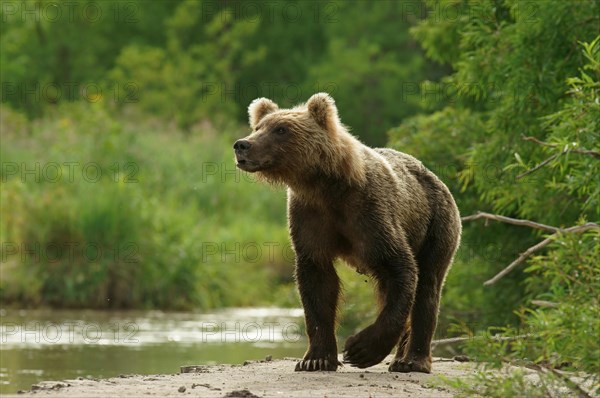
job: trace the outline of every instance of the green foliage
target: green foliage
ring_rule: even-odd
[[[453,266],[446,281],[441,311],[443,315],[441,329],[445,330],[452,321],[468,323],[472,328],[478,329],[497,323],[513,323],[518,321],[512,310],[524,301],[524,288],[515,288],[523,277],[521,272],[512,273],[498,283],[498,289],[503,291],[502,300],[498,300],[498,291],[485,288],[482,284],[502,265],[510,263],[519,253],[519,248],[534,241],[527,230],[517,230],[507,235],[505,226],[497,224],[484,225],[473,223],[464,225],[462,241]],[[409,153],[423,161],[425,165],[443,180],[452,192],[463,216],[479,211],[490,210],[472,190],[466,188],[460,179],[460,173],[486,173],[488,179],[498,179],[495,168],[483,168],[468,162],[468,152],[478,140],[484,125],[480,115],[470,109],[447,107],[428,115],[420,115],[410,118],[398,127],[390,131],[390,145],[399,150]],[[502,240],[495,239],[501,233]]]
[[[201,3],[195,0],[188,0],[179,4],[171,17],[165,20],[167,41],[167,48],[155,47],[141,47],[136,44],[124,48],[116,61],[116,67],[110,75],[117,84],[124,85],[133,81],[140,92],[139,104],[143,109],[177,121],[180,126],[188,128],[195,122],[211,117],[214,124],[219,121],[215,117],[232,115],[236,113],[236,102],[215,94],[235,90],[236,76],[235,70],[249,68],[255,60],[263,55],[263,51],[247,51],[242,40],[256,31],[257,23],[249,19],[234,19],[231,10],[223,9],[208,21]]]
[[[600,302],[597,294],[600,287],[600,232],[594,231],[580,235],[568,234],[558,236],[546,254],[532,258],[527,271],[530,275],[526,281],[533,297],[541,301],[542,306],[533,309],[524,308],[519,311],[520,327],[489,328],[486,333],[479,333],[465,346],[465,350],[470,356],[483,364],[483,370],[472,379],[450,382],[467,394],[476,392],[483,396],[509,396],[515,393],[526,396],[571,396],[576,387],[562,377],[557,377],[553,370],[583,373],[567,373],[568,377],[578,376],[577,384],[599,393],[600,372],[600,324],[597,319]],[[522,370],[506,368],[505,363],[529,367],[537,371],[535,377],[523,377]],[[544,386],[544,392],[540,392],[540,385]],[[504,367],[502,374],[496,370]],[[495,371],[487,371],[491,367]]]
[[[218,136],[207,128],[195,130],[189,138],[172,129],[168,134],[164,125],[136,118],[125,123],[111,116],[101,102],[90,106],[75,104],[58,108],[56,113],[31,126],[29,134],[3,132],[2,159],[3,163],[0,234],[3,245],[1,298],[4,303],[99,308],[201,308],[268,303],[288,305],[294,301],[291,277],[292,260],[287,241],[284,192],[266,189],[235,169],[229,155],[231,139],[228,134]],[[2,127],[18,124],[19,116],[7,109],[2,109]]]
[[[352,131],[368,143],[375,146],[384,146],[386,141],[385,132],[420,109],[418,82],[435,74],[435,68],[428,69],[408,32],[409,25],[418,21],[418,12],[412,13],[413,8],[397,1],[378,1],[376,2],[336,2],[336,21],[325,25],[325,34],[328,40],[327,54],[308,69],[308,75],[305,92],[310,92],[312,87],[319,85],[329,89],[336,99],[342,121],[351,127]],[[417,11],[420,4],[412,4]]]
[[[161,24],[163,16],[171,12],[178,2],[162,0],[153,1],[133,0],[125,3],[115,2],[98,2],[87,0],[72,1],[68,0],[7,2],[0,8],[2,22],[0,44],[2,55],[0,62],[0,79],[2,83],[2,102],[10,103],[12,107],[23,110],[31,117],[40,116],[53,104],[84,99],[94,102],[94,96],[100,92],[115,94],[117,88],[109,88],[109,83],[106,79],[108,71],[113,67],[115,57],[127,43],[164,45],[165,39],[158,28]]]
[[[600,221],[598,170],[600,118],[600,55],[599,6],[597,2],[535,2],[506,0],[502,1],[430,1],[430,15],[411,30],[431,59],[451,65],[453,73],[437,81],[423,81],[424,103],[433,113],[410,118],[390,132],[390,145],[416,155],[440,175],[452,190],[464,215],[486,211],[562,227]],[[476,335],[464,348],[473,358],[498,367],[507,362],[536,368],[534,378],[517,371],[479,373],[476,380],[457,382],[466,396],[567,396],[577,388],[554,373],[555,369],[583,372],[583,382],[587,387],[597,385],[600,366],[599,329],[597,319],[600,270],[598,231],[556,235],[551,244],[530,258],[525,269],[516,269],[493,285],[484,288],[481,284],[542,238],[539,231],[492,222],[486,223],[470,222],[464,224],[463,243],[447,282],[442,308],[463,325],[458,331]],[[540,307],[531,303],[536,300],[547,306]]]
[[[460,330],[472,338],[462,348],[470,357],[479,363],[480,371],[468,378],[445,380],[460,391],[459,396],[470,396],[475,395],[487,397],[522,396],[532,397],[543,396],[571,396],[581,387],[599,394],[600,368],[600,324],[597,319],[600,302],[598,295],[600,284],[600,232],[594,231],[579,235],[567,234],[557,237],[546,254],[534,257],[526,271],[530,276],[525,280],[532,297],[539,300],[539,306],[532,309],[524,307],[517,312],[520,322],[519,326],[492,327],[474,334],[467,325]],[[564,378],[557,371],[566,372]]]
[[[424,81],[422,101],[434,113],[410,118],[390,132],[390,145],[419,157],[449,185],[464,216],[479,211],[490,211],[559,226],[570,226],[581,220],[598,220],[597,158],[572,150],[577,149],[597,151],[598,113],[596,80],[594,38],[598,33],[598,2],[553,2],[541,7],[537,2],[515,1],[482,2],[430,1],[430,16],[410,29],[432,59],[450,64],[454,72],[436,82]],[[519,227],[471,222],[464,225],[463,242],[447,284],[444,303],[445,310],[454,312],[477,329],[487,325],[519,322],[511,310],[529,301],[532,297],[522,282],[524,275],[519,271],[511,273],[491,289],[480,285],[539,239],[539,233]],[[540,169],[530,171],[554,154],[558,156]],[[590,42],[585,52],[578,50],[580,41]],[[585,76],[572,79],[585,64]],[[523,140],[530,136],[551,146]],[[582,86],[585,79],[591,85],[585,91]],[[565,96],[565,81],[572,88]],[[498,291],[502,291],[502,299],[498,300]]]
[[[571,397],[572,391],[565,391],[564,387],[556,377],[550,376],[541,382],[537,378],[532,371],[529,372],[520,368],[507,369],[479,372],[467,380],[448,380],[448,383],[459,391],[455,396],[460,398],[477,396],[494,398],[517,397],[541,398],[550,396],[563,398]]]
[[[106,2],[60,0],[11,2],[0,8],[3,23],[0,27],[2,111],[2,165],[17,165],[17,175],[3,167],[1,241],[19,246],[3,248],[1,297],[5,302],[74,307],[144,307],[181,308],[268,303],[299,304],[292,287],[290,249],[276,250],[275,258],[249,263],[235,259],[227,245],[259,243],[265,257],[268,243],[288,246],[283,192],[266,189],[235,172],[231,159],[231,141],[244,135],[247,105],[254,97],[269,96],[285,107],[303,101],[316,91],[329,91],[337,100],[344,120],[366,143],[384,145],[386,131],[419,108],[417,81],[438,76],[442,68],[426,62],[407,29],[421,17],[419,2],[406,8],[396,1],[365,2],[245,1],[151,1]],[[351,329],[364,320],[363,313],[373,314],[371,285],[354,286],[350,278],[348,319]],[[53,260],[31,258],[26,252],[27,245],[37,245],[41,254],[57,245]],[[89,260],[93,253],[81,250],[69,251],[70,243],[87,249],[96,244],[102,253],[122,253]],[[82,179],[83,166],[90,164],[102,177],[96,181]],[[23,180],[20,169],[40,166],[42,171]],[[45,175],[57,163],[64,176]],[[67,172],[76,173],[75,181],[67,181]],[[201,247],[206,242],[219,246]]]
[[[3,102],[26,112],[29,117],[40,117],[56,103],[83,100],[92,103],[102,98],[113,103],[115,111],[125,112],[133,106],[168,120],[173,120],[185,131],[206,120],[221,128],[230,128],[233,124],[247,121],[246,109],[251,100],[263,96],[272,98],[283,106],[296,105],[317,91],[329,91],[338,101],[342,118],[364,141],[372,145],[385,145],[385,132],[419,109],[418,82],[424,79],[437,77],[443,69],[425,62],[420,50],[408,33],[408,28],[420,18],[421,2],[408,5],[395,1],[361,2],[331,1],[327,2],[268,0],[245,2],[241,0],[223,2],[211,0],[104,2],[62,0],[58,2],[18,2],[3,8],[1,77]],[[20,10],[27,7],[32,13],[24,17]]]

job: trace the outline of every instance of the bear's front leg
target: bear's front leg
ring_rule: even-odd
[[[406,327],[408,318],[415,299],[418,272],[416,263],[410,254],[382,260],[372,267],[373,276],[377,284],[378,294],[381,310],[375,322],[360,332],[348,338],[345,345],[344,354],[344,361],[356,367],[364,368],[376,365],[384,359],[398,343],[401,336]]]
[[[336,371],[339,364],[337,357],[337,346],[335,334],[335,322],[340,286],[340,282],[332,261],[324,261],[318,262],[309,257],[297,254],[295,275],[305,313],[306,330],[309,340],[309,347],[303,359],[296,366],[295,371]]]

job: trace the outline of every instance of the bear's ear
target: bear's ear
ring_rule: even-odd
[[[259,122],[268,114],[273,112],[279,109],[277,104],[269,99],[265,98],[257,98],[251,102],[248,108],[249,120],[250,125],[253,130]]]
[[[330,132],[335,132],[339,123],[337,107],[336,107],[334,99],[327,93],[317,93],[310,97],[306,104],[309,113],[321,127]]]

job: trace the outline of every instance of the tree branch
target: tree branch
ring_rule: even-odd
[[[565,151],[576,153],[588,155],[592,156],[598,159],[600,159],[600,152],[591,150],[583,149],[571,148],[573,149],[568,149]],[[556,148],[559,144],[553,144],[542,141],[534,137],[526,136],[522,135],[522,140],[533,142],[540,145]]]
[[[542,141],[536,138],[537,137],[529,136],[521,135],[521,136],[523,140],[533,142],[543,146],[553,147],[557,147],[559,145],[557,144],[553,144]]]
[[[536,171],[540,169],[544,166],[549,163],[553,160],[561,156],[567,152],[567,148],[565,148],[562,152],[558,153],[555,154],[546,159],[533,168],[526,171],[516,176],[517,180]]]
[[[544,374],[549,372],[553,374],[566,384],[565,385],[573,392],[576,393],[578,398],[591,398],[593,397],[578,384],[569,378],[568,375],[555,369],[551,367],[546,366],[537,364],[530,364],[525,366]]]
[[[483,212],[477,212],[476,214],[464,217],[462,217],[462,221],[471,221],[479,219],[489,219],[510,224],[522,226],[526,226],[537,229],[543,230],[549,232],[555,233],[563,230],[562,229],[555,227],[535,222],[529,220],[517,219],[494,214]]]
[[[591,150],[581,149],[573,149],[569,151],[572,152],[581,154],[585,154],[590,155],[598,159],[600,159],[600,152],[595,151]]]
[[[535,245],[526,250],[525,252],[521,253],[519,257],[505,268],[492,278],[484,283],[485,287],[494,284],[535,252],[550,244],[559,233],[579,233],[587,231],[591,229],[600,229],[600,226],[594,223],[587,223],[583,225],[571,227],[557,232]]]
[[[468,337],[458,337],[442,339],[437,340],[433,340],[431,344],[434,346],[441,344],[450,344],[462,342],[470,340],[479,340],[485,338],[485,336],[472,336]],[[529,333],[520,335],[512,336],[501,336],[497,335],[490,337],[491,340],[500,341],[512,341],[522,339],[526,339],[532,337],[536,337],[536,335]]]
[[[550,244],[558,234],[565,233],[579,233],[594,229],[600,230],[600,225],[591,222],[583,225],[570,227],[565,229],[534,222],[529,220],[517,219],[489,213],[483,212],[477,212],[476,214],[464,217],[462,217],[461,221],[470,221],[480,219],[489,219],[514,225],[525,226],[553,233],[548,238],[529,248],[524,252],[519,255],[519,257],[496,275],[484,283],[485,286],[492,285],[511,271],[531,255],[535,252]]]
[[[554,234],[552,236],[542,241],[526,250],[525,252],[521,253],[519,257],[492,278],[483,283],[487,286],[494,284],[520,264],[532,254],[536,251],[546,246],[552,242]]]
[[[538,306],[542,307],[555,308],[559,306],[559,303],[547,301],[545,300],[532,300],[531,303]]]

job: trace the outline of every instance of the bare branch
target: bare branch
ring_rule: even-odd
[[[434,346],[441,344],[450,344],[462,342],[475,339],[480,338],[480,336],[473,336],[471,337],[458,337],[442,339],[437,340],[433,340],[431,344]]]
[[[494,214],[483,212],[477,212],[476,214],[464,217],[462,217],[462,221],[471,221],[479,219],[489,219],[510,224],[522,226],[527,226],[533,228],[542,230],[554,233],[562,231],[562,229],[555,227],[535,222],[529,220],[519,219],[512,218]]]
[[[532,254],[536,251],[550,244],[553,240],[553,235],[546,239],[531,247],[524,252],[520,254],[520,256],[505,268],[492,278],[484,283],[485,287],[491,285],[495,283],[511,271],[520,264]]]
[[[538,170],[555,159],[559,157],[567,152],[566,148],[561,152],[553,155],[543,161],[533,168],[526,171],[516,176],[517,180]]]
[[[536,138],[537,137],[527,136],[521,135],[521,136],[523,140],[533,142],[543,146],[553,147],[557,147],[559,145],[557,144],[553,144],[542,141]]]
[[[542,300],[533,300],[530,302],[534,305],[536,305],[542,307],[555,308],[559,306],[559,303]]]
[[[600,159],[600,152],[591,150],[581,149],[571,149],[570,152],[590,155],[598,159]]]
[[[470,340],[477,340],[485,338],[485,336],[471,336],[469,337],[458,337],[442,339],[432,341],[432,345],[435,346],[441,344],[450,344],[462,342]],[[501,336],[497,335],[490,337],[491,340],[502,341],[511,341],[533,337],[536,335],[528,333],[529,334],[525,334],[514,336]]]
[[[514,261],[492,278],[484,283],[484,285],[488,286],[493,284],[503,277],[524,261],[526,259],[535,252],[550,244],[559,233],[579,233],[594,229],[600,229],[600,225],[593,223],[587,223],[580,226],[576,226],[560,230],[537,244],[531,247],[524,252]]]

